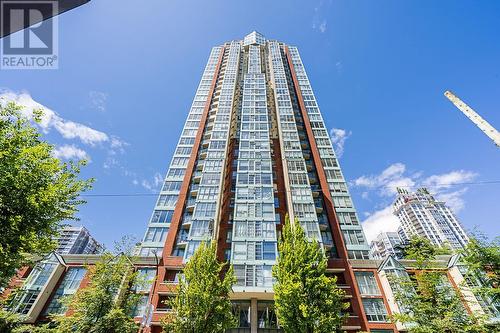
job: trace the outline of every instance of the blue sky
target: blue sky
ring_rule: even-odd
[[[267,37],[298,46],[328,127],[335,136],[345,177],[350,183],[355,204],[370,239],[377,231],[396,227],[389,208],[396,185],[415,186],[428,185],[455,208],[464,226],[469,229],[478,227],[492,237],[500,234],[500,184],[444,186],[438,184],[500,180],[500,151],[442,95],[446,89],[453,91],[496,127],[500,129],[500,2],[496,1],[224,1],[167,1],[93,0],[88,4],[59,16],[59,70],[0,71],[1,95],[31,105],[39,103],[52,111],[43,130],[47,139],[57,145],[60,156],[88,156],[91,161],[82,176],[97,178],[91,194],[116,194],[151,193],[157,190],[168,165],[211,47],[232,39],[240,39],[252,30],[258,30]],[[154,195],[134,197],[90,197],[79,213],[80,223],[88,227],[98,240],[109,246],[126,233],[141,239],[156,199]]]

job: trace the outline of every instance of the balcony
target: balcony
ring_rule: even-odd
[[[202,174],[202,172],[198,171],[193,174],[193,182],[196,184],[200,183]]]
[[[191,185],[190,189],[190,193],[192,197],[197,197],[198,192],[199,188],[199,185],[196,183],[195,183]]]
[[[315,198],[319,197],[319,196],[321,189],[319,185],[311,185],[311,189],[313,197]]]
[[[324,231],[328,229],[328,225],[326,221],[319,221],[319,227],[321,231]]]
[[[186,203],[186,211],[191,212],[193,212],[196,200],[192,198],[189,198]]]
[[[190,214],[185,214],[182,220],[182,227],[185,229],[189,229],[191,227],[192,221],[192,215]]]
[[[206,148],[202,149],[200,149],[199,152],[199,158],[201,159],[205,159],[207,155],[208,149]]]
[[[315,202],[315,205],[316,213],[319,214],[323,213],[323,206],[321,202],[319,203]]]
[[[185,247],[187,245],[188,241],[188,232],[187,232],[184,230],[182,230],[179,234],[177,238],[177,246],[181,247]]]
[[[333,240],[329,239],[323,239],[323,244],[326,250],[329,250],[333,248]]]

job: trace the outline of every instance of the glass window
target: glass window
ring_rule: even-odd
[[[343,230],[344,239],[347,244],[357,245],[361,245],[365,244],[365,241],[363,233],[361,230]]]
[[[190,241],[188,244],[186,252],[185,257],[186,260],[190,258],[194,253],[199,246],[201,242],[197,241]]]
[[[136,285],[134,285],[132,289],[135,291],[149,292],[156,275],[156,268],[148,267],[138,268],[138,281]]]
[[[220,179],[220,173],[204,173],[201,182],[202,185],[219,185]]]
[[[368,251],[360,250],[348,250],[348,258],[351,259],[369,259],[369,255]]]
[[[83,267],[69,267],[62,281],[51,300],[49,304],[44,312],[44,315],[55,314],[60,314],[66,311],[66,307],[61,303],[61,298],[66,296],[73,295],[78,289],[82,280],[85,275],[87,270]]]
[[[215,203],[197,202],[195,210],[194,217],[199,218],[213,218],[215,215],[215,211],[216,205]]]
[[[166,181],[163,186],[162,191],[179,191],[181,187],[182,183],[181,181]]]
[[[132,315],[135,317],[142,317],[145,313],[145,312],[149,298],[149,295],[141,295],[139,300],[137,304],[132,311]]]
[[[160,195],[157,204],[157,206],[175,206],[175,203],[176,205],[178,199],[178,195],[174,195]]]
[[[171,222],[174,211],[172,210],[155,210],[152,217],[151,222],[152,223],[169,223]]]
[[[233,259],[236,260],[246,260],[247,258],[247,244],[243,242],[234,242]]]
[[[192,223],[192,227],[191,227],[189,232],[191,237],[201,237],[209,235],[209,229],[210,221],[206,220],[194,220]]]
[[[360,290],[361,295],[367,295],[369,296],[380,295],[380,291],[377,284],[376,279],[373,272],[355,272],[355,274],[358,286]]]
[[[200,200],[214,200],[217,198],[218,192],[218,188],[216,187],[201,187],[200,186],[199,191],[197,198]]]
[[[377,298],[372,298],[368,299],[364,298],[362,301],[368,321],[375,322],[387,322],[387,314],[383,299]]]
[[[168,172],[167,177],[183,177],[185,173],[186,169],[182,168],[170,168]]]
[[[234,301],[233,304],[233,313],[237,319],[238,323],[237,324],[237,328],[249,328],[251,319],[250,316],[250,302],[244,301]]]
[[[263,244],[263,260],[275,260],[276,258],[275,247],[275,243],[265,242]]]
[[[168,232],[169,228],[155,227],[149,227],[144,238],[145,243],[146,242],[163,242],[165,239]]]

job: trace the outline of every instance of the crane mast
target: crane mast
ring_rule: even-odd
[[[454,94],[450,91],[446,91],[444,94],[454,105],[480,129],[495,143],[497,147],[500,147],[500,133],[490,124],[478,114],[470,107],[464,102]]]

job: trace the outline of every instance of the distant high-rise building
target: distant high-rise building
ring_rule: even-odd
[[[147,257],[156,254],[161,257],[158,281],[152,301],[155,309],[161,308],[167,291],[163,281],[173,281],[202,241],[212,239],[217,241],[218,256],[220,260],[229,260],[233,265],[237,281],[233,287],[235,308],[239,313],[241,332],[257,332],[257,328],[276,328],[272,303],[273,287],[272,268],[278,255],[277,240],[287,213],[291,220],[298,220],[309,238],[317,240],[329,258],[329,274],[335,275],[350,296],[350,316],[345,328],[350,331],[369,328],[366,312],[377,311],[385,307],[381,299],[365,300],[356,287],[355,276],[349,260],[369,259],[369,249],[324,122],[297,48],[265,37],[254,31],[241,40],[235,40],[213,48],[203,74],[142,243],[138,250],[139,257]],[[362,277],[369,283],[375,283],[372,273]],[[159,312],[153,316],[153,323],[162,316]]]
[[[400,220],[401,226],[398,232],[403,241],[408,240],[412,235],[416,235],[427,238],[434,244],[438,246],[443,246],[448,245],[456,249],[464,247],[468,241],[468,237],[458,220],[452,211],[444,202],[436,200],[429,192],[426,188],[419,188],[415,193],[410,193],[404,189],[398,188],[398,195],[394,204],[394,213]]]
[[[56,239],[58,246],[56,252],[60,254],[95,254],[101,252],[103,248],[90,234],[88,230],[84,227],[77,227],[66,225],[60,230],[60,234]]]
[[[401,249],[397,246],[401,245],[401,240],[397,232],[381,232],[370,244],[370,253],[373,259],[383,259],[390,255],[393,255],[401,259]]]

